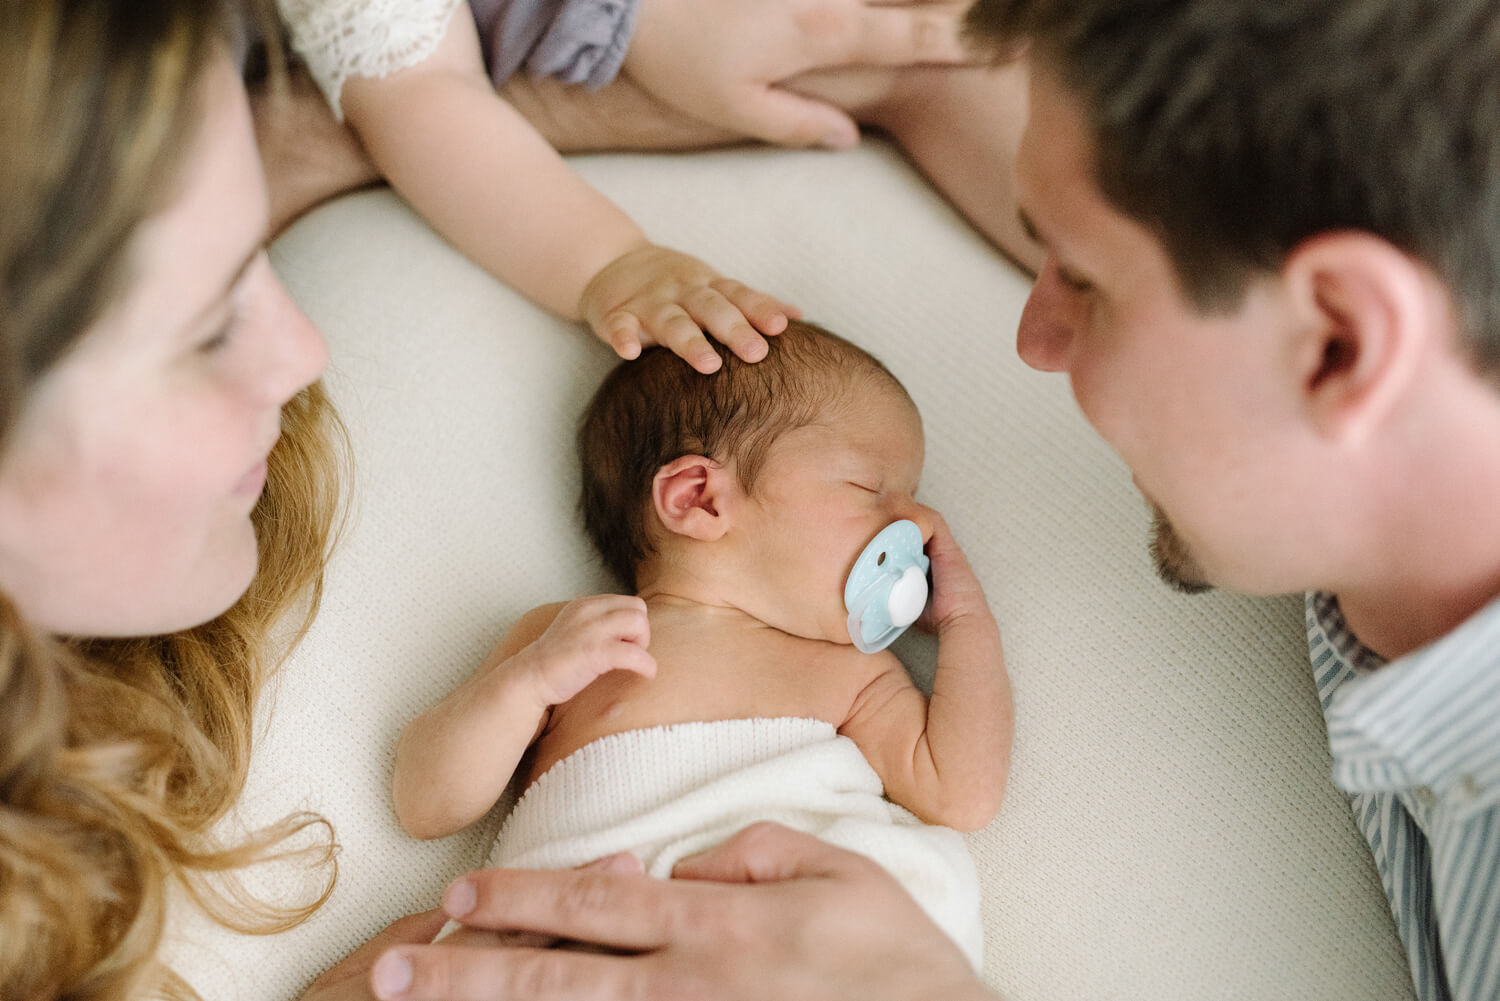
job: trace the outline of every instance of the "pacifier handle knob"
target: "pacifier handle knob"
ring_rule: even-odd
[[[892,586],[887,603],[889,618],[894,627],[905,628],[917,620],[926,604],[928,591],[925,573],[919,567],[909,566]]]

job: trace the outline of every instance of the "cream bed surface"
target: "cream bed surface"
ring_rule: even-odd
[[[1033,373],[1014,356],[1014,331],[1027,285],[886,147],[874,141],[848,155],[744,150],[676,157],[610,156],[576,159],[579,170],[634,215],[650,234],[800,305],[814,319],[872,349],[906,384],[924,414],[929,454],[920,497],[944,512],[980,575],[1004,631],[1017,708],[1016,750],[1007,799],[997,821],[969,839],[983,882],[987,979],[1010,1001],[1265,999],[1399,1001],[1412,993],[1373,865],[1342,796],[1331,786],[1325,737],[1305,654],[1300,598],[1178,597],[1156,581],[1143,548],[1148,518],[1126,470],[1077,413],[1064,378]],[[328,381],[351,431],[357,468],[349,526],[330,570],[324,611],[261,707],[259,746],[238,823],[264,822],[301,807],[329,817],[343,847],[338,885],[329,903],[306,925],[278,937],[238,938],[184,912],[170,936],[177,965],[209,999],[290,999],[317,973],[398,915],[435,905],[445,883],[482,859],[499,816],[441,842],[417,843],[399,832],[387,795],[393,745],[401,726],[462,679],[513,619],[536,604],[607,587],[575,519],[574,418],[613,357],[580,329],[547,316],[455,254],[387,190],[346,197],[303,219],[272,248],[277,270],[332,344]],[[908,636],[898,648],[920,677],[931,670],[932,643]]]

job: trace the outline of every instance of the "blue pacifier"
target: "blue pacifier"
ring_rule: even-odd
[[[924,554],[921,529],[909,519],[891,523],[875,536],[856,560],[845,585],[844,602],[849,612],[848,631],[855,647],[866,654],[884,649],[920,616],[928,597],[927,571],[931,560]]]

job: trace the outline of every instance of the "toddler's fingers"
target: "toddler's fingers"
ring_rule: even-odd
[[[638,357],[642,351],[641,327],[637,318],[627,311],[619,310],[606,315],[601,323],[600,338],[610,345],[619,357],[626,360],[632,360]]]
[[[750,325],[743,313],[720,292],[712,288],[702,288],[685,299],[685,305],[691,317],[715,339],[729,348],[738,357],[748,362],[757,362],[766,356],[768,349],[763,337]]]
[[[785,330],[789,319],[802,319],[801,310],[733,279],[720,278],[710,282],[710,287],[725,297],[762,334],[775,335]]]
[[[708,341],[698,323],[679,305],[674,304],[660,308],[645,326],[646,332],[656,344],[665,346],[688,362],[698,373],[709,374],[716,371],[722,366],[722,360]]]

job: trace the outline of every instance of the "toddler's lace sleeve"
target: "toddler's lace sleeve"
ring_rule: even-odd
[[[378,78],[422,61],[433,52],[445,33],[451,15],[465,0],[277,0],[280,13],[288,28],[292,47],[324,94],[338,119],[343,119],[339,98],[344,81],[355,76]]]

